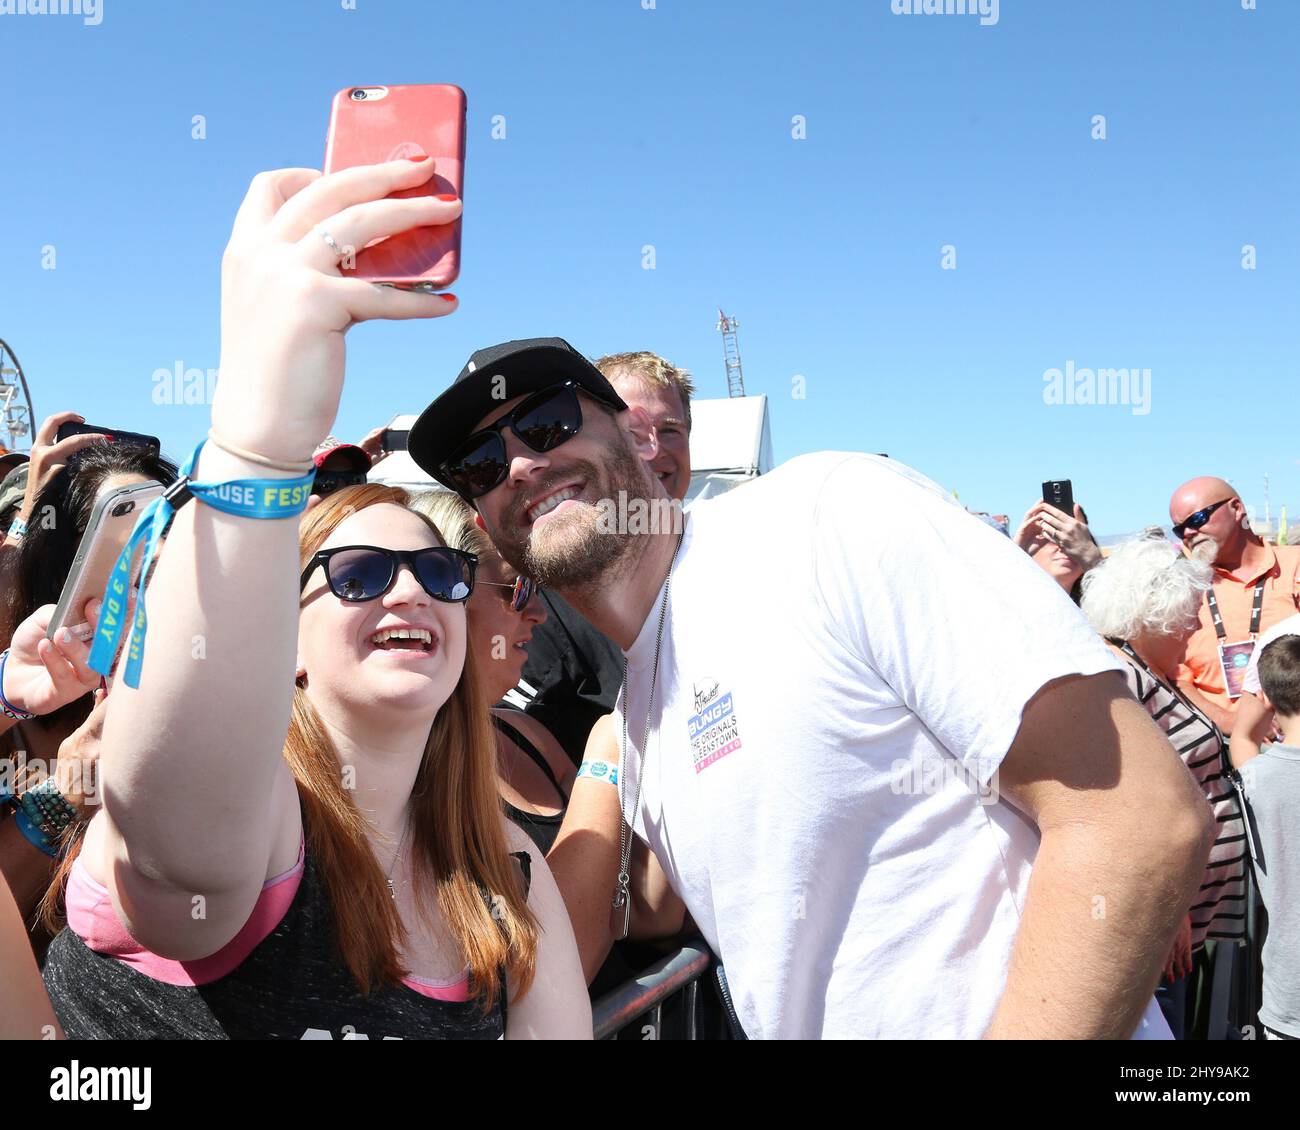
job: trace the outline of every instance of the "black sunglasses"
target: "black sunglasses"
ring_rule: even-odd
[[[1182,522],[1175,524],[1172,528],[1175,537],[1182,540],[1187,529],[1197,530],[1203,527],[1208,521],[1211,515],[1219,508],[1233,499],[1227,498],[1193,513]]]
[[[511,590],[509,602],[513,611],[520,612],[525,608],[535,593],[540,592],[541,586],[536,584],[531,578],[519,575],[513,585],[495,582],[479,582],[485,585]]]
[[[311,493],[318,495],[323,498],[341,489],[352,486],[363,485],[368,481],[365,471],[349,472],[318,470],[314,475]]]
[[[370,546],[345,546],[319,551],[309,560],[300,578],[300,593],[311,573],[318,565],[324,568],[330,591],[339,599],[349,602],[362,602],[379,598],[392,588],[402,564],[408,565],[423,588],[433,599],[448,603],[463,603],[473,591],[477,556],[443,546],[402,551]]]
[[[459,494],[467,498],[477,498],[491,491],[506,478],[509,467],[503,431],[508,426],[519,440],[535,452],[544,453],[553,450],[578,434],[583,422],[576,381],[568,380],[542,390],[523,400],[513,410],[490,425],[468,437],[440,467]]]

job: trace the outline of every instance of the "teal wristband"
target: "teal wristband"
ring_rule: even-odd
[[[13,520],[7,532],[7,536],[19,540],[23,539],[28,530],[25,520],[19,517]]]
[[[58,850],[50,844],[44,832],[32,822],[27,813],[20,807],[15,809],[13,818],[23,836],[35,847],[51,858],[57,858]]]
[[[19,802],[30,820],[50,838],[57,838],[68,827],[78,820],[78,812],[66,799],[59,789],[56,778],[48,777],[25,792]]]
[[[606,781],[614,786],[618,786],[618,766],[604,761],[584,761],[580,765],[575,779],[586,777]]]
[[[145,596],[151,568],[162,540],[178,508],[193,498],[225,513],[256,519],[282,519],[298,516],[308,505],[315,472],[288,479],[253,479],[222,482],[198,482],[188,478],[205,443],[201,441],[181,468],[177,480],[142,512],[109,578],[87,665],[100,674],[108,677],[124,635],[133,561],[140,546],[145,546],[123,679],[127,686],[138,687],[147,625]]]

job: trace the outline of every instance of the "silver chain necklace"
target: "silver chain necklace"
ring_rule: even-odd
[[[653,709],[662,639],[670,591],[673,569],[680,550],[685,531],[684,526],[679,535],[670,564],[661,600],[647,711],[640,744],[640,763],[638,767],[636,792],[630,819],[626,815],[628,811],[625,801],[625,785],[628,773],[628,720],[627,716],[628,696],[628,662],[624,656],[623,705],[623,718],[619,781],[618,785],[620,812],[624,817],[620,822],[620,866],[616,890],[612,904],[614,909],[624,909],[624,918],[622,938],[626,939],[630,929],[630,857],[633,837],[629,827],[639,807],[645,768],[646,746]]]
[[[386,881],[391,898],[396,902],[396,895],[394,882],[392,875],[400,858],[411,824],[410,810],[408,806],[403,832],[397,847],[396,853],[386,875]]]

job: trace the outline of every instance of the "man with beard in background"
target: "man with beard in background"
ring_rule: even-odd
[[[590,624],[555,590],[543,588],[540,597],[549,615],[534,631],[520,685],[507,698],[544,724],[576,763],[580,763],[591,729],[598,719],[612,712],[622,679],[622,653],[616,645]],[[657,453],[649,466],[671,499],[683,501],[691,484],[689,439],[691,424],[690,401],[695,389],[688,373],[652,352],[638,351],[600,357],[592,363],[628,407],[643,407],[656,431]]]
[[[1175,490],[1169,508],[1174,532],[1190,556],[1214,567],[1213,585],[1200,612],[1200,627],[1190,638],[1179,666],[1167,675],[1227,734],[1232,733],[1245,674],[1260,633],[1298,610],[1300,590],[1300,546],[1270,546],[1251,530],[1248,513],[1236,490],[1220,477],[1197,477]]]

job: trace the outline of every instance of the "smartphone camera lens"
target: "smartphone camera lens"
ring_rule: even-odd
[[[113,517],[122,517],[132,512],[135,508],[135,503],[130,501],[120,503],[114,507],[111,513]]]
[[[366,91],[362,89],[358,89],[353,91],[352,90],[350,97],[354,100],[359,101],[366,100],[367,96]]]

